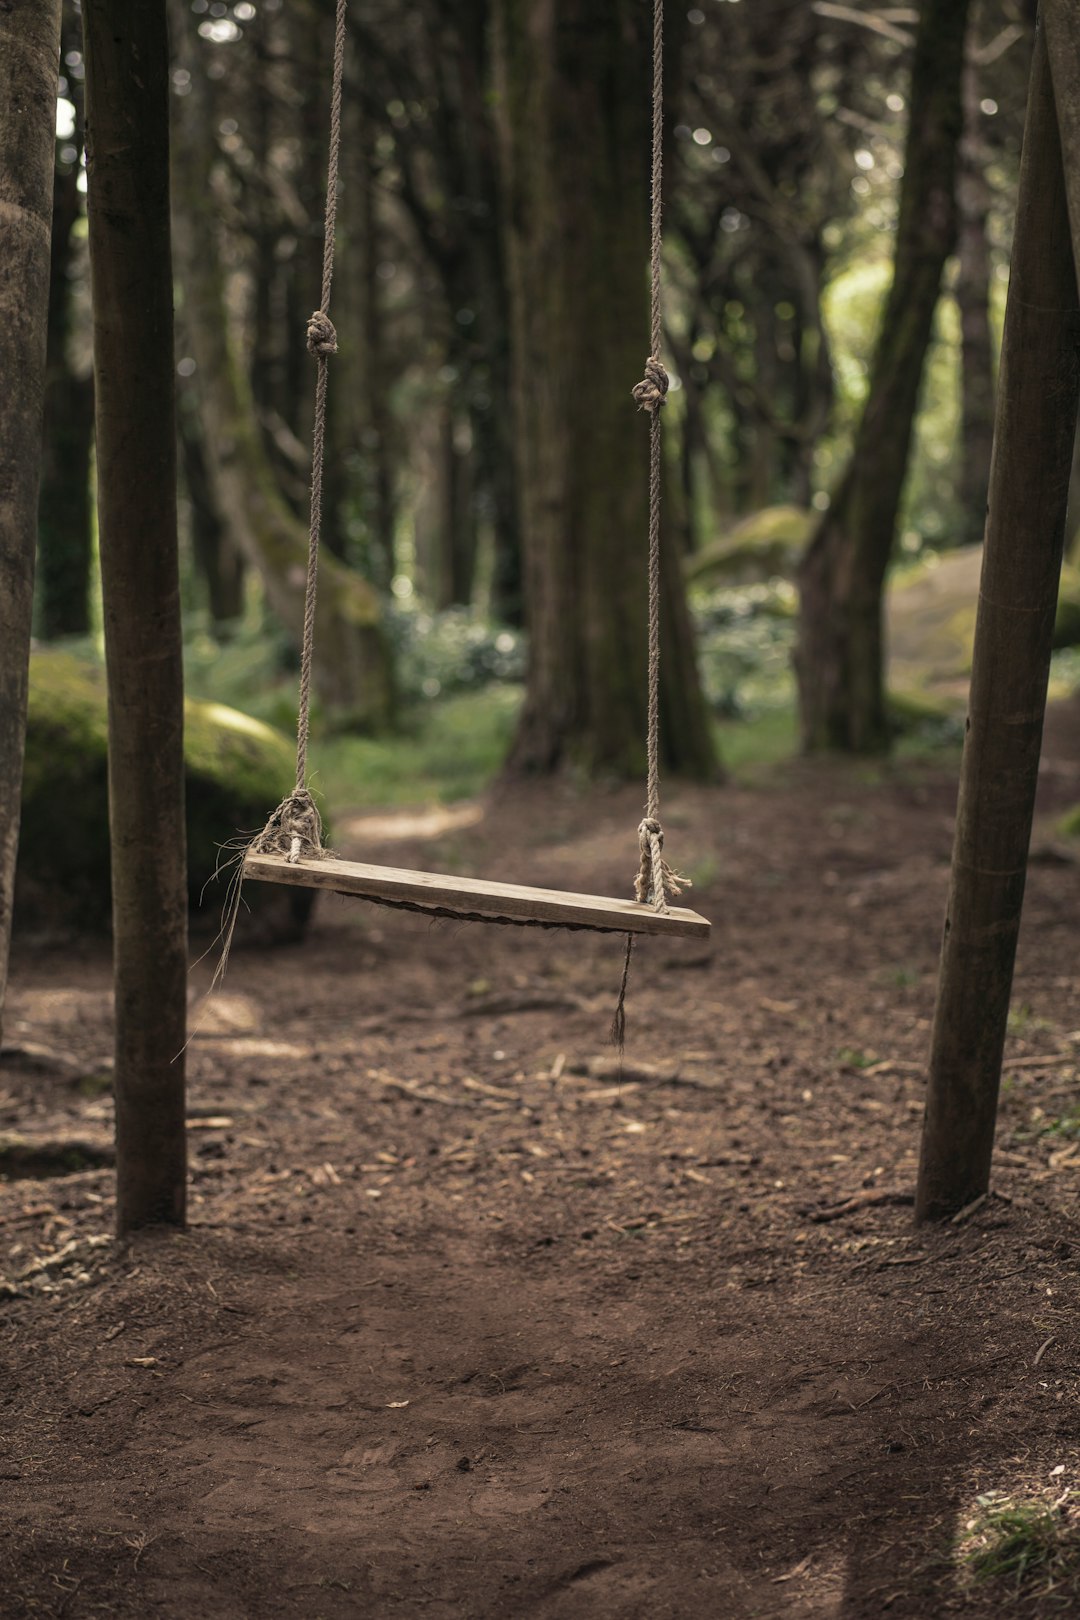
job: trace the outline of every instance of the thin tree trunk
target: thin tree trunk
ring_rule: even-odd
[[[92,375],[79,373],[72,364],[73,272],[76,261],[76,227],[83,209],[79,185],[84,118],[81,82],[71,75],[67,93],[76,110],[73,136],[57,144],[57,167],[54,185],[46,383],[41,481],[38,514],[38,628],[43,639],[86,634],[90,626],[90,587],[92,568],[92,524],[90,473],[94,407]],[[81,21],[71,5],[65,7],[62,41],[64,51],[81,48]],[[65,161],[59,153],[68,146],[74,155]]]
[[[388,403],[392,374],[386,358],[386,321],[379,278],[379,224],[376,206],[375,129],[352,76],[351,39],[347,46],[340,185],[342,205],[338,220],[338,252],[350,272],[335,283],[335,321],[340,353],[329,373],[328,431],[331,449],[324,477],[324,531],[328,543],[382,593],[389,592],[395,572],[395,513],[392,456],[393,417]]]
[[[897,232],[894,274],[873,363],[868,396],[856,434],[852,458],[817,529],[800,570],[801,609],[796,660],[803,746],[808,751],[881,752],[889,747],[884,678],[882,605],[922,377],[945,262],[955,242],[955,167],[962,122],[960,86],[968,0],[925,0],[921,13],[912,71],[909,126]]]
[[[983,537],[993,438],[994,412],[994,358],[990,319],[990,290],[991,268],[987,231],[992,196],[986,176],[987,153],[980,135],[981,119],[979,72],[972,41],[969,45],[962,83],[964,125],[957,182],[958,223],[956,298],[961,322],[961,433],[959,489],[962,543],[979,543]]]
[[[169,207],[169,62],[165,0],[84,0],[88,149],[88,209],[94,332],[98,508],[108,689],[116,1043],[117,1223],[120,1234],[153,1223],[184,1224],[186,1205],[184,1046],[186,1025],[187,889],[184,805],[183,679],[176,514],[173,300]]]
[[[640,377],[647,343],[648,181],[648,18],[646,9],[626,0],[555,0],[540,8],[521,0],[500,0],[495,7],[500,133],[506,180],[519,484],[521,490],[530,650],[525,704],[509,764],[519,771],[551,771],[570,764],[591,772],[633,775],[643,771],[646,674],[647,418],[635,415],[628,391]],[[665,546],[666,603],[664,752],[668,765],[702,777],[716,767],[703,700],[693,667],[691,635],[675,546]]]
[[[197,571],[205,584],[210,615],[216,631],[227,637],[244,612],[246,568],[243,557],[234,545],[216,503],[207,465],[207,457],[196,409],[181,395],[178,404],[178,425],[184,484],[190,512],[189,531],[192,557]]]
[[[918,1220],[944,1218],[988,1190],[997,1102],[1036,788],[1080,380],[1080,320],[1060,145],[1045,40],[1036,43],[1023,149],[997,408],[989,507],[975,638],[970,702],[931,1056],[916,1206]],[[1069,148],[1073,167],[1080,162],[1080,141]]]
[[[449,398],[443,405],[439,433],[438,468],[438,519],[435,539],[437,550],[433,597],[436,609],[470,605],[473,597],[477,539],[472,493],[470,460],[457,443],[457,424],[453,401]]]
[[[61,0],[11,0],[0,11],[0,204],[4,225],[3,259],[0,268],[0,520],[0,803],[0,1029],[7,979],[24,750],[47,336],[56,94],[61,22]]]

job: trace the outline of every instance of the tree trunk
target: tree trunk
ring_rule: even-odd
[[[4,219],[4,247],[0,270],[0,532],[0,801],[0,1031],[7,979],[24,751],[48,315],[56,89],[61,19],[61,0],[13,0],[0,10],[0,58],[6,66],[0,81],[0,210]]]
[[[473,598],[477,537],[473,503],[470,459],[457,442],[457,421],[452,399],[443,404],[439,430],[437,527],[435,535],[436,559],[433,584],[434,606],[440,610],[470,604]]]
[[[352,51],[346,55],[346,87],[343,107],[338,252],[349,273],[335,282],[335,319],[340,351],[328,377],[328,436],[330,448],[324,480],[324,534],[331,547],[384,593],[389,592],[395,572],[395,497],[392,458],[393,419],[389,404],[393,371],[386,358],[385,315],[377,271],[380,256],[379,223],[376,207],[375,131],[364,100],[351,79]]]
[[[83,209],[79,183],[84,124],[81,86],[73,75],[68,82],[68,95],[76,109],[73,137],[58,143],[53,205],[47,360],[41,481],[38,512],[38,628],[43,639],[86,634],[90,627],[90,588],[93,552],[90,474],[94,408],[92,375],[78,372],[72,362],[73,273],[76,261],[76,227]],[[64,51],[81,47],[81,24],[73,8],[66,7],[62,35]],[[68,146],[73,155],[65,159],[60,150]]]
[[[197,410],[190,396],[195,390],[188,389],[181,392],[177,411],[184,486],[188,503],[191,552],[197,573],[205,584],[207,605],[216,631],[227,637],[244,612],[246,570],[243,556],[232,543],[216,503],[207,465],[207,457]]]
[[[297,648],[302,638],[307,541],[304,527],[282,500],[264,451],[249,383],[230,340],[224,276],[216,223],[210,203],[214,155],[212,109],[191,35],[188,7],[175,0],[172,9],[175,54],[191,72],[191,93],[176,100],[174,122],[175,239],[186,326],[197,366],[211,488],[232,540],[261,578],[268,603]],[[328,553],[320,559],[314,674],[317,695],[339,720],[373,729],[386,723],[393,709],[389,647],[382,628],[380,600],[371,585]]]
[[[543,6],[500,0],[494,7],[501,146],[506,185],[519,483],[521,494],[530,651],[525,705],[509,763],[519,771],[551,771],[566,765],[623,776],[644,772],[648,417],[636,416],[628,392],[641,375],[648,338],[648,15],[629,0],[554,0]],[[675,547],[665,546],[664,756],[671,767],[704,777],[715,765],[705,708],[693,664],[690,629]]]
[[[800,569],[801,608],[796,659],[803,746],[808,751],[834,749],[858,753],[884,752],[889,744],[884,685],[882,599],[908,460],[925,356],[929,344],[943,267],[954,243],[956,227],[955,176],[957,149],[962,127],[961,93],[967,0],[926,0],[921,12],[912,71],[910,109],[893,278],[872,367],[869,393],[856,434],[852,459],[815,534]]]
[[[1040,33],[1036,44],[1023,149],[996,418],[993,464],[951,879],[933,1034],[916,1208],[918,1220],[944,1218],[988,1190],[999,1083],[1036,788],[1080,380],[1080,317],[1059,137],[1045,41]],[[1072,168],[1080,162],[1080,139],[1069,148]],[[1074,216],[1080,243],[1080,209]]]
[[[154,1223],[183,1224],[187,1207],[184,1063],[187,974],[187,885],[184,802],[183,677],[176,511],[173,304],[169,209],[169,61],[165,0],[84,0],[87,112],[88,210],[94,333],[98,511],[108,685],[110,822],[112,863],[116,1043],[117,1225],[120,1234]]]
[[[990,319],[990,290],[991,268],[987,231],[992,195],[986,175],[988,156],[981,135],[980,78],[972,41],[968,50],[962,80],[964,128],[960,149],[957,182],[958,224],[956,298],[961,322],[961,430],[959,495],[961,506],[960,543],[980,543],[984,532],[994,426],[994,358]]]

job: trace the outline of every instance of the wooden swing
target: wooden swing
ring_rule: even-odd
[[[333,268],[345,37],[346,0],[337,0],[321,304],[308,323],[307,344],[318,365],[313,440],[310,534],[299,699],[296,787],[244,852],[242,877],[321,889],[439,916],[478,921],[623,933],[627,936],[627,963],[635,934],[708,937],[710,922],[690,909],[667,904],[687,885],[665,862],[659,812],[658,734],[660,555],[660,416],[669,381],[659,358],[662,337],[660,308],[663,0],[655,0],[653,54],[651,351],[643,380],[632,390],[639,407],[650,414],[649,647],[647,734],[648,778],[646,814],[638,829],[640,862],[632,900],[370,865],[339,859],[323,846],[321,820],[306,782],[310,694],[325,444],[328,359],[337,349],[337,336],[328,314]]]

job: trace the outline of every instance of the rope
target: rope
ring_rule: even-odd
[[[317,578],[321,525],[326,436],[328,361],[338,348],[336,331],[328,313],[333,276],[342,116],[342,93],[346,36],[346,0],[336,0],[336,11],[320,305],[307,322],[306,345],[316,362],[316,379],[308,551],[299,689],[295,789],[275,810],[251,847],[260,853],[280,853],[292,862],[323,855],[321,820],[306,781],[317,593]]]
[[[652,137],[650,243],[650,353],[645,363],[643,379],[631,390],[636,404],[650,416],[649,463],[648,593],[647,762],[647,783],[645,815],[639,826],[639,866],[634,886],[637,902],[652,904],[657,911],[666,911],[668,895],[674,898],[690,883],[671,868],[663,857],[664,835],[660,820],[659,741],[660,618],[661,588],[661,490],[662,468],[661,414],[668,393],[669,377],[660,357],[663,342],[661,297],[662,265],[663,63],[664,0],[654,0],[652,54]],[[611,1030],[613,1042],[621,1054],[625,1040],[625,1005],[634,940],[628,933],[620,991]]]

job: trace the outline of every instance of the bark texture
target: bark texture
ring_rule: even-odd
[[[518,459],[530,649],[526,698],[510,768],[547,772],[569,764],[588,771],[630,775],[643,771],[646,693],[647,416],[635,414],[629,391],[641,377],[648,339],[649,18],[647,8],[625,0],[550,0],[542,5],[500,0],[494,7],[500,144],[505,177]],[[703,777],[714,770],[712,743],[692,655],[691,634],[674,545],[665,556],[663,748],[668,766]]]
[[[186,1192],[184,1049],[186,1024],[187,904],[183,734],[183,678],[176,513],[176,445],[168,138],[169,64],[165,0],[84,0],[87,111],[88,209],[93,315],[98,506],[108,690],[116,1044],[117,1222],[120,1234],[153,1223],[184,1224]]]
[[[988,226],[992,195],[986,172],[989,155],[981,135],[980,76],[972,41],[965,62],[962,90],[964,124],[957,181],[958,223],[956,297],[961,322],[961,433],[959,494],[961,506],[961,544],[979,543],[983,538],[993,439],[994,409],[994,345],[990,321],[990,291],[991,273]]]
[[[67,94],[75,109],[75,129],[71,140],[58,141],[54,186],[43,448],[38,517],[38,627],[43,640],[88,633],[90,626],[90,591],[93,549],[90,463],[93,434],[93,385],[90,370],[75,365],[72,353],[74,317],[73,285],[78,259],[76,228],[83,210],[79,185],[84,116],[81,81],[72,74],[67,81]],[[64,54],[81,48],[81,20],[70,2],[64,7],[62,46]]]
[[[48,314],[56,88],[61,26],[61,0],[12,0],[0,8],[0,224],[0,577],[0,967],[0,1025],[6,987],[24,750]]]
[[[1080,380],[1080,320],[1060,143],[1044,38],[1035,44],[998,394],[988,517],[976,630],[969,711],[931,1057],[916,1206],[918,1220],[945,1218],[988,1190],[998,1093],[1035,798]],[[1068,150],[1072,167],[1080,163],[1079,128]]]
[[[803,745],[807,751],[881,752],[890,744],[885,702],[882,600],[905,477],[923,370],[944,266],[956,239],[955,173],[962,122],[961,86],[968,0],[926,0],[921,11],[912,71],[909,126],[897,232],[894,273],[871,370],[869,392],[856,434],[852,459],[815,534],[800,570],[801,611],[796,659]]]

